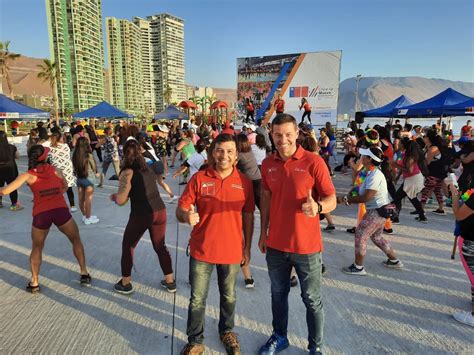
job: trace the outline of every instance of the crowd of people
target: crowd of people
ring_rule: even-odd
[[[77,122],[60,127],[52,125],[48,131],[41,125],[31,132],[28,148],[28,171],[20,175],[16,166],[17,151],[0,131],[0,197],[10,194],[12,211],[20,210],[16,190],[26,183],[33,192],[33,214],[31,264],[31,279],[27,286],[28,292],[40,292],[39,271],[46,237],[53,223],[69,238],[79,264],[81,285],[90,285],[92,279],[87,269],[78,226],[70,214],[77,211],[73,190],[77,186],[78,204],[84,225],[99,223],[99,218],[92,213],[94,189],[102,187],[111,163],[118,183],[118,190],[109,198],[120,207],[130,201],[130,216],[123,235],[120,279],[114,286],[115,291],[125,294],[134,292],[131,275],[134,251],[141,237],[148,231],[164,277],[160,285],[169,292],[176,292],[178,286],[174,277],[171,256],[165,244],[167,216],[165,203],[160,195],[159,186],[170,196],[169,203],[178,199],[164,179],[170,175],[185,187],[176,207],[176,219],[192,227],[189,243],[189,280],[191,287],[187,326],[188,341],[181,354],[201,354],[204,350],[203,340],[206,302],[212,271],[216,268],[220,297],[219,336],[229,354],[240,354],[241,348],[234,327],[237,275],[242,271],[245,288],[254,288],[256,283],[251,270],[251,260],[255,206],[260,211],[260,231],[258,249],[265,254],[271,286],[272,334],[258,354],[275,354],[288,347],[288,297],[290,288],[300,283],[302,300],[306,308],[309,353],[322,354],[324,318],[320,287],[325,268],[322,259],[323,244],[320,223],[327,219],[326,233],[337,228],[331,213],[338,203],[342,205],[358,204],[358,224],[346,232],[354,234],[354,262],[342,270],[346,275],[367,275],[364,263],[369,238],[387,257],[383,265],[397,270],[404,266],[384,234],[394,234],[393,225],[403,222],[401,212],[405,196],[415,208],[411,213],[421,223],[428,222],[427,204],[434,193],[438,207],[430,213],[445,217],[447,206],[451,206],[457,223],[455,232],[462,262],[471,282],[473,311],[455,313],[455,320],[474,326],[474,146],[471,129],[464,128],[461,137],[456,141],[438,125],[427,127],[393,124],[363,130],[353,125],[345,130],[343,141],[344,157],[340,166],[337,158],[335,129],[329,122],[317,133],[302,119],[300,123],[275,102],[277,114],[270,126],[249,124],[237,131],[229,121],[222,127],[216,124],[184,125],[153,122],[141,125],[108,122],[100,135],[94,126]],[[337,195],[332,180],[336,172],[352,176],[349,194]],[[310,121],[310,108],[302,101],[306,116]],[[337,166],[332,169],[331,156]],[[463,171],[457,179],[453,173]],[[65,192],[70,206],[64,199]]]

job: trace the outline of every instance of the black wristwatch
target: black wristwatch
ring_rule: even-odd
[[[316,202],[318,206],[318,214],[321,214],[322,209],[322,205],[318,202]]]

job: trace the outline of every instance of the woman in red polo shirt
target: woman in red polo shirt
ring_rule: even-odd
[[[249,123],[250,119],[253,121],[251,122],[255,122],[254,116],[254,112],[255,110],[252,101],[249,99],[251,98],[246,98],[246,117],[245,122]]]
[[[303,97],[301,100],[301,106],[300,104],[299,109],[300,111],[303,107],[304,108],[304,112],[302,118],[301,117],[301,122],[304,122],[305,117],[308,117],[308,119],[311,125],[311,107],[308,102],[306,98]]]
[[[4,188],[0,188],[0,195],[5,195],[20,188],[24,183],[28,184],[33,194],[33,222],[31,235],[32,241],[32,250],[30,255],[31,279],[26,288],[30,293],[35,293],[40,291],[39,282],[39,272],[42,259],[42,252],[46,238],[53,223],[57,226],[60,231],[67,236],[73,246],[73,251],[80,267],[80,283],[83,285],[90,285],[91,279],[86,267],[84,250],[77,225],[71,215],[64,199],[63,193],[67,190],[67,183],[62,174],[52,166],[46,162],[49,153],[49,149],[40,145],[33,145],[28,152],[29,164],[29,170],[21,175],[10,184]]]

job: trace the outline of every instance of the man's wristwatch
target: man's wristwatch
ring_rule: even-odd
[[[318,206],[318,214],[321,214],[322,209],[322,205],[318,202],[316,202]]]
[[[350,204],[348,198],[348,196],[346,195],[343,196],[343,201],[346,206],[348,206]]]

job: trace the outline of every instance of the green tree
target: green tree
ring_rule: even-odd
[[[37,75],[38,78],[43,79],[44,82],[48,81],[53,91],[53,97],[55,113],[56,118],[56,122],[59,126],[59,110],[57,86],[59,79],[59,73],[58,66],[56,62],[52,62],[48,59],[44,59],[42,65],[36,65],[42,70]]]
[[[10,66],[11,62],[20,57],[20,54],[15,54],[10,52],[9,49],[10,41],[6,41],[4,42],[0,41],[0,88],[2,87],[2,83],[3,77],[5,77],[10,94],[10,96],[13,100],[14,96],[10,74]]]

